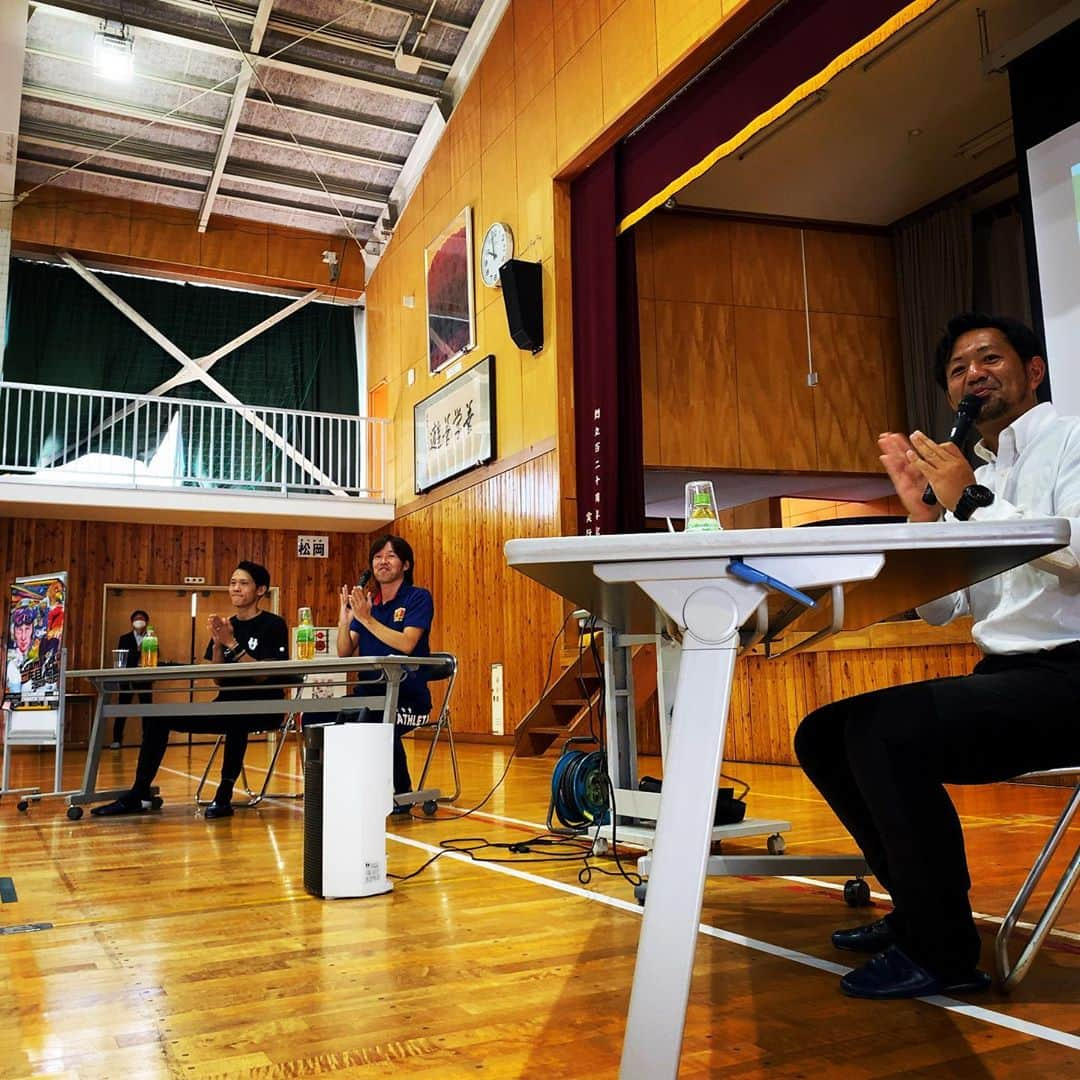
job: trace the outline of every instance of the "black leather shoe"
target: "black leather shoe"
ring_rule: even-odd
[[[885,917],[874,922],[850,929],[838,930],[831,935],[831,942],[836,949],[872,954],[881,952],[896,942],[896,935]]]
[[[848,996],[881,1000],[915,998],[933,995],[987,990],[991,982],[989,975],[976,969],[953,976],[936,976],[919,965],[894,944],[867,962],[864,966],[849,973],[841,979],[840,988]]]
[[[215,819],[234,816],[234,809],[231,802],[219,801],[216,799],[206,807],[204,815],[206,819]]]
[[[92,816],[114,816],[138,814],[146,813],[151,807],[151,803],[128,792],[112,802],[98,806],[92,807],[90,812]]]

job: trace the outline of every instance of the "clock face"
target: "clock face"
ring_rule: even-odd
[[[497,286],[499,282],[499,268],[507,261],[513,257],[513,236],[509,226],[501,222],[494,222],[488,229],[482,242],[480,262],[481,276],[484,283],[489,286]]]

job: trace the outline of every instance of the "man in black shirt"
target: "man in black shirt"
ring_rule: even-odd
[[[221,779],[217,793],[204,814],[209,820],[233,815],[231,800],[233,785],[240,774],[249,733],[277,728],[283,714],[279,711],[262,715],[224,716],[220,718],[153,718],[144,720],[143,735],[133,788],[113,802],[92,809],[93,816],[111,816],[145,812],[150,806],[152,784],[165,753],[170,730],[199,733],[224,733],[225,739]],[[288,659],[288,627],[281,617],[258,606],[270,586],[270,575],[264,566],[248,561],[241,561],[231,576],[229,590],[235,613],[228,619],[212,614],[208,620],[210,639],[204,658],[214,663],[243,663],[252,661]],[[265,699],[280,701],[284,694],[280,687],[262,687],[265,677],[240,675],[219,680],[221,688],[216,701]]]

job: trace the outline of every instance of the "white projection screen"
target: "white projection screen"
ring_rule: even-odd
[[[1080,416],[1080,123],[1076,123],[1027,151],[1039,281],[1053,402],[1061,413]]]

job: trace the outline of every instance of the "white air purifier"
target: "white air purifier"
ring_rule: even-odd
[[[393,727],[387,723],[349,723],[304,726],[305,764],[303,879],[306,891],[325,899],[365,897],[388,892],[393,888],[386,871],[386,819],[393,806],[392,753]]]

